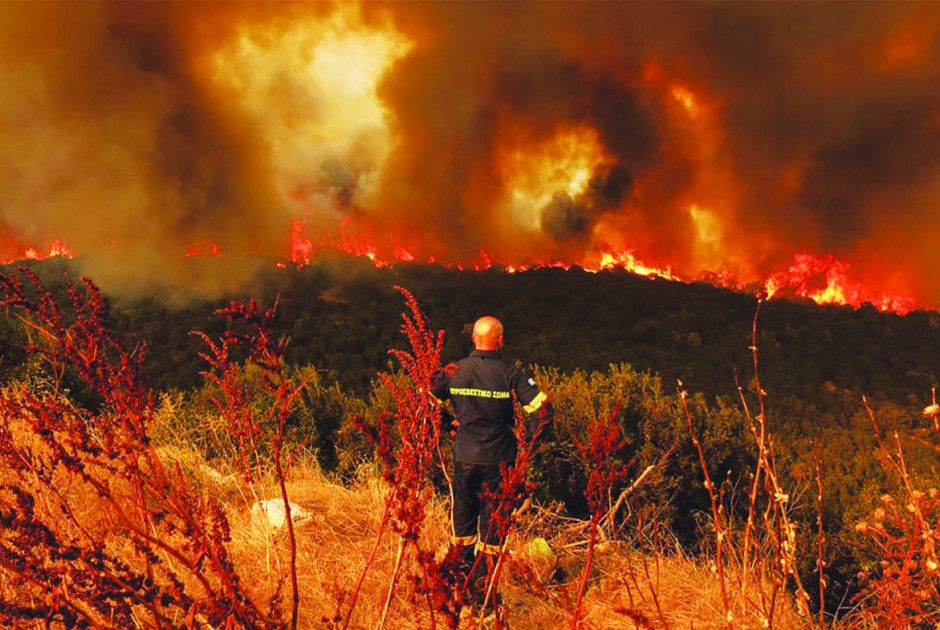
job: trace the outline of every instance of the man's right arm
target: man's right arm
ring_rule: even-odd
[[[447,400],[450,398],[450,383],[451,375],[445,370],[440,370],[434,377],[431,392],[432,397],[437,401],[441,412],[441,421],[440,425],[442,430],[454,431],[456,423],[456,419],[443,404]]]
[[[449,393],[450,375],[447,371],[442,369],[435,374],[432,380],[431,394],[438,400],[443,402],[449,398]]]

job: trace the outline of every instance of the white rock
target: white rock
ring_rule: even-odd
[[[286,518],[283,501],[279,499],[272,499],[270,500],[260,501],[254,504],[251,509],[252,522],[259,527],[267,527],[274,531],[281,529],[286,525]],[[309,512],[291,501],[290,504],[291,519],[295,524],[311,516]]]
[[[230,474],[224,475],[213,468],[204,464],[200,464],[199,469],[204,476],[209,480],[224,488],[226,488],[237,485],[237,480],[235,476]]]

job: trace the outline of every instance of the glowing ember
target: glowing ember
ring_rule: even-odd
[[[189,245],[183,255],[184,257],[203,256],[219,257],[223,256],[221,247],[217,243],[211,242],[204,242],[202,243]]]

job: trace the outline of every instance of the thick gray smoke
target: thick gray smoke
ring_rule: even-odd
[[[541,228],[558,241],[575,240],[586,240],[590,235],[591,229],[599,217],[604,213],[614,211],[620,207],[628,193],[632,180],[630,173],[624,166],[619,164],[612,166],[605,166],[597,170],[591,179],[585,192],[573,198],[569,193],[561,191],[555,193],[552,199],[541,211]]]

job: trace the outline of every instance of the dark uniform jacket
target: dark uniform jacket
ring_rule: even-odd
[[[466,358],[458,362],[455,375],[441,374],[431,393],[440,400],[451,400],[459,423],[455,446],[455,460],[475,464],[495,464],[515,461],[517,446],[513,430],[514,419],[513,393],[528,414],[536,411],[546,399],[533,380],[501,357],[498,351],[475,350]]]

